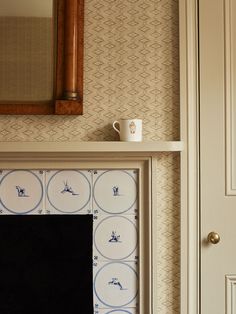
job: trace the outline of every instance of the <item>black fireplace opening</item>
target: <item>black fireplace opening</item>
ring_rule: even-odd
[[[28,215],[8,215],[0,217],[0,314],[75,314],[79,313],[88,314],[93,313],[93,273],[92,269],[93,215]]]

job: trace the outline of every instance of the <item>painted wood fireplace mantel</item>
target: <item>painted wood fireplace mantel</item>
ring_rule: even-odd
[[[173,152],[182,151],[184,147],[183,141],[152,141],[148,142],[20,142],[0,142],[0,152],[2,156],[2,154],[25,153],[65,153],[69,154],[100,153],[118,153],[136,155],[154,155],[161,152]]]
[[[89,169],[103,171],[108,169],[129,171],[134,168],[138,175],[138,225],[139,233],[138,237],[139,265],[138,278],[139,276],[138,294],[139,314],[158,314],[158,294],[157,290],[158,284],[158,276],[156,271],[158,258],[156,249],[157,247],[158,232],[156,226],[158,219],[157,192],[157,163],[158,155],[163,152],[180,152],[184,150],[184,143],[181,141],[157,141],[153,142],[47,142],[0,142],[0,170],[7,171],[21,169],[25,170],[42,169],[43,171],[50,170],[67,170],[78,169],[82,171]],[[105,313],[99,310],[96,313]]]

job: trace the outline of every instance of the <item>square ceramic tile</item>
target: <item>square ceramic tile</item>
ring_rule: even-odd
[[[94,285],[94,309],[109,308],[113,309],[120,308],[132,308],[137,307],[138,285],[138,270],[137,263],[126,262],[122,262],[118,262],[102,263],[94,263],[94,268],[93,272],[94,280],[93,287]]]
[[[121,260],[126,261],[138,261],[138,221],[136,215],[125,215],[127,216],[119,215],[101,215],[95,216],[94,214],[94,229],[93,246],[93,250],[94,260],[99,261],[117,261]]]
[[[0,172],[0,214],[41,214],[43,210],[44,198],[44,172],[40,170],[4,170]]]
[[[47,214],[88,214],[92,213],[91,202],[91,175],[90,171],[86,170],[72,170],[50,170],[46,171],[46,203],[45,208]]]
[[[118,309],[111,310],[109,309],[99,309],[95,310],[94,314],[138,314],[138,310],[135,308],[120,308]]]
[[[126,170],[119,169],[115,170],[99,170],[94,172],[93,177],[93,207],[95,211],[99,213],[115,215],[116,214],[121,214],[125,215],[132,214],[137,214],[138,210],[138,171],[134,169],[132,170]]]

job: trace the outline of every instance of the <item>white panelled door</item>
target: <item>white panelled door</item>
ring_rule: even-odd
[[[201,314],[236,314],[236,0],[199,0],[199,45],[200,53],[199,58],[200,76],[200,201],[201,214],[200,218],[201,238],[201,278],[200,282],[201,296]],[[211,239],[207,239],[210,232],[214,232]]]

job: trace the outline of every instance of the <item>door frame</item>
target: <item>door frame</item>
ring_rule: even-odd
[[[182,153],[181,162],[181,314],[200,314],[200,249],[199,245],[200,233],[199,188],[199,93],[198,52],[198,0],[179,0],[179,9],[180,63],[180,106],[181,128],[181,139],[185,144],[185,149]]]

